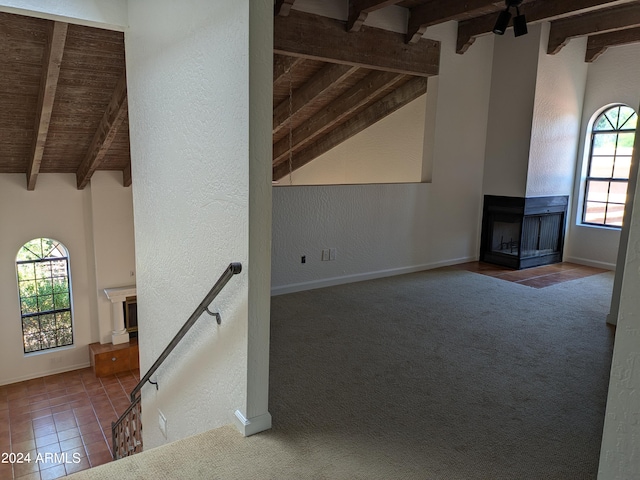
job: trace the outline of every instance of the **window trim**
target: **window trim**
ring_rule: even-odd
[[[604,218],[605,222],[609,205],[623,205],[623,212],[626,205],[626,198],[624,203],[609,201],[608,198],[612,183],[624,183],[629,184],[629,176],[625,177],[614,177],[615,159],[617,156],[614,152],[614,167],[612,168],[611,177],[590,177],[593,156],[593,152],[596,135],[601,134],[606,134],[635,133],[637,128],[624,128],[617,129],[595,130],[597,120],[607,112],[616,108],[625,107],[631,109],[636,116],[636,122],[638,122],[638,113],[635,109],[624,103],[614,103],[605,106],[594,113],[589,122],[586,134],[588,141],[588,149],[585,148],[582,179],[579,192],[580,206],[580,214],[577,224],[580,226],[620,231],[622,226],[609,223],[597,223],[589,222],[585,219],[587,212],[589,186],[592,181],[597,181],[608,182],[607,201],[602,202],[605,206]]]
[[[63,243],[53,238],[47,237],[36,237],[24,243],[18,250],[15,261],[16,269],[16,281],[20,314],[21,331],[23,351],[25,356],[29,356],[57,352],[75,347],[75,338],[73,298],[69,250]],[[30,264],[34,265],[54,261],[64,261],[66,276],[61,278],[65,278],[67,285],[67,291],[69,307],[49,310],[40,310],[39,299],[37,305],[38,311],[35,312],[23,313],[23,296],[21,295],[19,267],[21,265]],[[70,331],[70,343],[52,346],[27,351],[26,335],[25,330],[25,319],[60,313],[69,311]],[[63,256],[47,256],[43,258],[39,258],[27,260],[17,260],[23,248],[33,241],[42,239],[51,241],[55,243],[56,249],[60,250]],[[39,329],[38,333],[42,334],[42,324],[38,322]],[[56,328],[56,345],[58,341],[57,333],[60,329]],[[55,295],[52,290],[51,296]],[[40,297],[36,293],[35,297]],[[43,343],[40,343],[41,348]]]

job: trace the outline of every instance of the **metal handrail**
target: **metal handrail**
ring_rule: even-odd
[[[131,402],[135,402],[136,398],[136,394],[140,391],[142,387],[150,378],[195,323],[205,311],[209,314],[216,317],[217,323],[220,324],[220,317],[218,313],[213,313],[208,310],[208,306],[214,299],[231,278],[232,276],[240,273],[242,269],[242,265],[238,262],[234,262],[229,265],[196,309],[150,368],[148,372],[142,378],[130,394]]]

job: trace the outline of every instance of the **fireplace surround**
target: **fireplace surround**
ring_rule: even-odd
[[[521,269],[561,262],[565,231],[565,227],[569,196],[522,197],[513,197],[485,195],[484,199],[481,242],[480,260],[486,262],[517,269]]]

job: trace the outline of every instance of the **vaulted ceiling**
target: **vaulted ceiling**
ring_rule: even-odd
[[[297,11],[294,0],[275,0],[274,45],[273,178],[278,180],[425,93],[429,76],[439,74],[440,43],[423,37],[428,27],[450,21],[458,22],[457,54],[465,54],[477,37],[491,33],[498,13],[506,7],[504,1],[476,0],[349,0],[349,17],[346,22]],[[20,173],[25,174],[27,189],[34,190],[39,173],[75,173],[79,189],[86,187],[96,169],[122,171],[124,186],[131,183],[124,49],[124,37],[122,33],[0,12],[0,173]],[[549,54],[555,54],[573,38],[588,37],[585,61],[592,62],[609,47],[640,42],[640,0],[523,0],[521,8],[529,24],[550,21]],[[392,5],[406,9],[406,35],[367,26],[367,15]]]
[[[78,188],[85,188],[96,169],[124,171],[124,184],[131,184],[125,74],[124,39],[122,33],[0,12],[0,162],[0,173],[25,173],[29,190],[35,189],[38,173],[76,173]]]

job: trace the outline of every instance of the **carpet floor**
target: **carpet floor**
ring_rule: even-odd
[[[613,341],[614,328],[606,324],[614,274],[607,272],[538,289],[450,267],[436,270],[274,297],[272,303],[270,411],[274,419],[273,430],[245,439],[229,426],[73,475],[74,479],[146,478],[425,479],[596,479]]]

